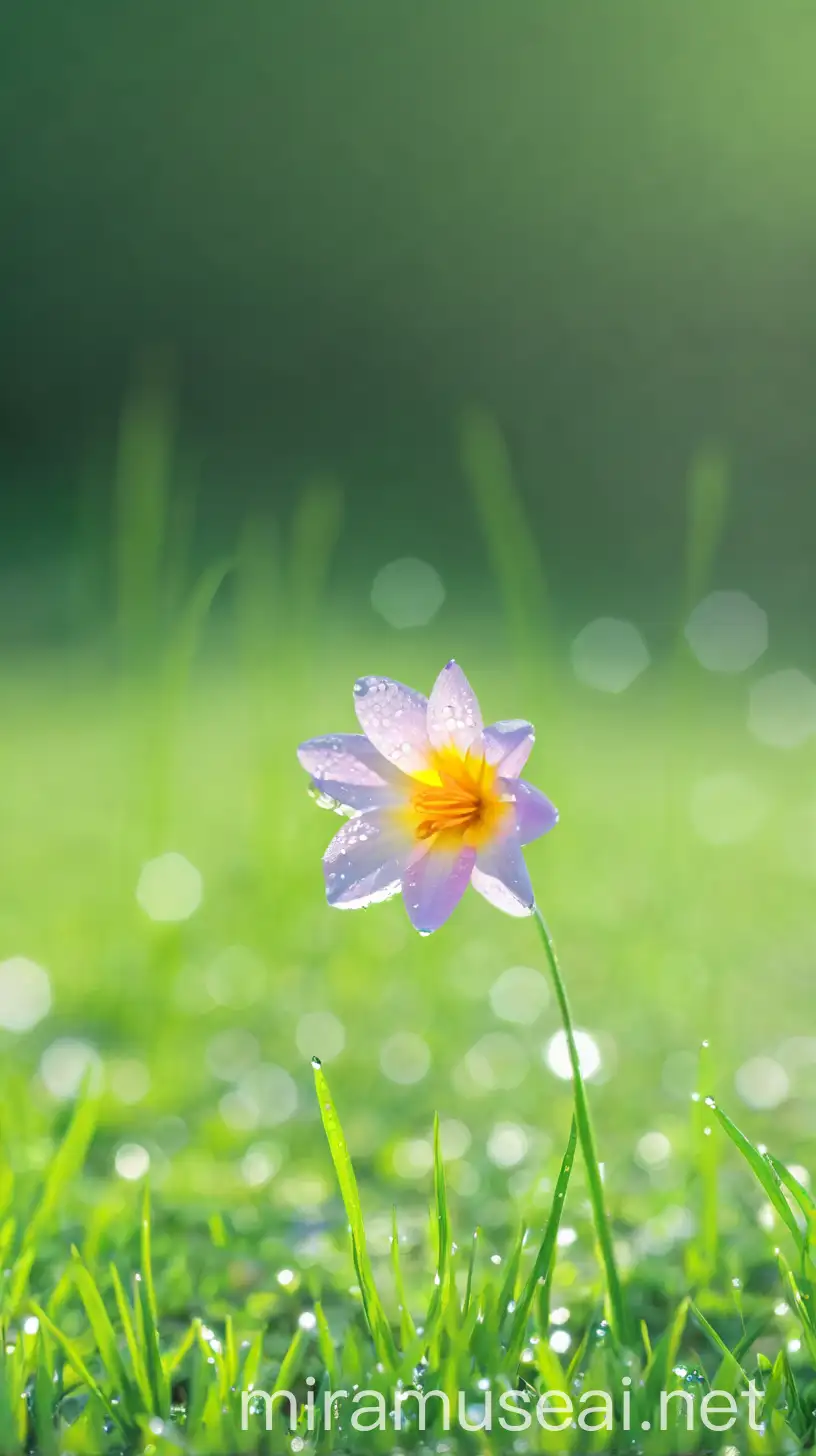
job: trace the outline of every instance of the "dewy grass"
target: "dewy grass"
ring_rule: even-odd
[[[776,1284],[759,1297],[764,1313],[736,1326],[720,1293],[704,1291],[705,1307],[681,1296],[653,1343],[645,1331],[625,1345],[591,1308],[573,1360],[563,1363],[551,1334],[550,1291],[578,1136],[574,1120],[540,1243],[526,1252],[527,1239],[516,1237],[505,1257],[461,1255],[448,1205],[439,1137],[435,1141],[434,1238],[429,1242],[424,1291],[414,1269],[408,1293],[401,1268],[390,1295],[379,1287],[388,1262],[376,1266],[369,1253],[363,1205],[342,1126],[323,1068],[314,1064],[315,1088],[347,1221],[358,1292],[342,1294],[343,1272],[308,1276],[323,1285],[323,1299],[268,1322],[239,1309],[194,1315],[178,1328],[178,1313],[161,1307],[173,1295],[173,1237],[157,1269],[153,1250],[156,1226],[146,1188],[133,1231],[138,1257],[129,1298],[116,1263],[107,1275],[99,1261],[72,1251],[64,1279],[5,1320],[0,1358],[0,1439],[4,1456],[23,1456],[23,1452],[137,1453],[165,1456],[180,1449],[197,1456],[235,1456],[239,1453],[393,1451],[396,1429],[400,1449],[477,1451],[631,1451],[657,1456],[729,1448],[770,1456],[809,1447],[814,1435],[812,1374],[816,1359],[816,1324],[812,1310],[812,1199],[795,1173],[753,1144],[721,1113],[723,1125],[767,1196],[791,1192],[789,1229],[797,1267],[779,1250]],[[806,1363],[791,1358],[796,1339],[767,1339],[771,1307],[784,1299],[798,1325]],[[75,1118],[57,1163],[77,1176],[79,1137]],[[618,1316],[627,1331],[638,1327],[632,1292],[621,1290]],[[46,1182],[37,1204],[48,1208],[51,1192]]]

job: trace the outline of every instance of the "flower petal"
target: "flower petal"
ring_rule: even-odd
[[[415,848],[415,842],[405,826],[390,811],[375,811],[357,816],[344,825],[330,842],[323,859],[327,898],[330,905],[340,908],[361,908],[396,893],[403,873]]]
[[[342,808],[357,813],[396,804],[402,796],[398,786],[404,779],[363,734],[335,734],[312,739],[300,745],[297,755],[301,764],[311,775],[313,786]]]
[[[502,775],[508,778],[517,776],[526,764],[535,740],[535,731],[532,725],[524,720],[502,720],[485,728],[482,737],[487,762],[497,767]]]
[[[508,837],[493,844],[478,853],[472,877],[473,886],[488,902],[504,912],[517,917],[531,915],[534,905],[534,894],[528,871],[518,842],[515,837]]]
[[[429,739],[436,750],[452,746],[464,755],[481,735],[483,723],[478,701],[464,673],[455,661],[451,660],[438,676],[429,698],[427,719]]]
[[[534,841],[553,828],[558,821],[558,811],[548,798],[539,790],[525,780],[514,778],[504,778],[499,780],[500,792],[514,801],[515,837],[518,843],[523,845]]]
[[[427,701],[425,697],[411,689],[386,677],[367,676],[357,680],[354,686],[355,709],[361,726],[374,748],[392,764],[409,774],[420,772],[428,766],[430,757],[427,728]]]
[[[341,783],[326,779],[318,781],[313,780],[313,787],[318,790],[321,797],[318,801],[320,807],[356,814],[363,812],[397,806],[405,800],[397,785],[389,784],[375,786]]]
[[[427,934],[439,928],[450,916],[467,888],[476,859],[476,849],[463,845],[460,836],[439,835],[424,855],[411,861],[403,878],[403,895],[408,915],[416,929]]]

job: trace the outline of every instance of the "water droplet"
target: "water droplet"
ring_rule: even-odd
[[[322,1063],[319,1057],[313,1055],[311,1059],[311,1064],[314,1070],[318,1070],[322,1067]]]

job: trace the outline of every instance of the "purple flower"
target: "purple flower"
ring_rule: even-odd
[[[453,660],[440,673],[429,698],[385,677],[359,678],[354,687],[355,710],[364,734],[337,734],[309,740],[298,748],[298,756],[323,802],[351,816],[330,843],[323,859],[328,903],[340,909],[362,908],[402,891],[409,918],[420,933],[434,932],[450,917],[469,883],[492,904],[513,916],[532,914],[535,898],[521,848],[550,830],[558,820],[557,810],[540,791],[519,777],[534,743],[534,730],[528,722],[508,719],[484,728],[477,699],[462,670]]]

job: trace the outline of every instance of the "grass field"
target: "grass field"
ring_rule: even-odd
[[[801,1184],[813,1153],[816,806],[809,744],[784,752],[748,732],[750,687],[784,660],[730,676],[706,673],[677,642],[682,622],[652,643],[652,665],[622,694],[600,693],[574,680],[567,643],[548,627],[540,565],[526,550],[502,480],[475,496],[493,552],[501,616],[483,620],[450,601],[432,627],[404,634],[374,623],[364,602],[332,605],[324,581],[339,524],[329,486],[309,493],[283,551],[256,526],[187,592],[168,588],[164,506],[140,455],[143,487],[120,491],[118,626],[89,645],[7,659],[2,663],[0,974],[2,1076],[0,1452],[394,1450],[394,1435],[353,1432],[348,1401],[333,1431],[240,1430],[240,1390],[291,1388],[306,1402],[306,1377],[393,1392],[396,1380],[453,1390],[617,1388],[628,1371],[636,1393],[637,1429],[619,1448],[665,1453],[720,1445],[769,1455],[811,1442],[816,1320],[811,1304],[810,1197]],[[557,941],[582,1046],[627,1312],[626,1345],[608,1328],[582,1164],[566,1157],[573,1101],[546,964],[532,922],[501,917],[470,891],[451,923],[427,940],[413,934],[399,901],[343,916],[325,907],[319,857],[339,821],[310,802],[294,750],[302,737],[353,728],[352,681],[380,671],[425,690],[454,653],[478,688],[486,719],[529,716],[539,731],[528,774],[560,807],[560,826],[528,852],[534,884]],[[763,1389],[763,1431],[740,1425],[726,1434],[642,1431],[663,1387],[738,1389],[754,1375]],[[596,1451],[615,1440],[584,1431],[421,1435],[407,1428],[400,1448]],[[715,543],[693,486],[687,588],[702,595]],[[693,1091],[712,1098],[749,1136],[799,1171],[793,1177],[744,1144]],[[363,1215],[325,1085],[316,1091],[312,1055],[323,1061],[357,1175]]]

